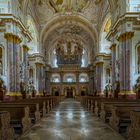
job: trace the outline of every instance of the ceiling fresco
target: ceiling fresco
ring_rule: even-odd
[[[33,2],[36,9],[37,15],[39,15],[39,21],[41,25],[45,24],[47,22],[52,19],[55,15],[60,14],[60,15],[71,14],[81,14],[85,17],[90,21],[95,23],[97,18],[96,15],[97,15],[96,11],[97,13],[95,2],[95,0],[36,0]]]
[[[89,5],[90,1],[91,0],[49,0],[49,3],[52,8],[53,8],[56,13],[59,12],[80,12]]]

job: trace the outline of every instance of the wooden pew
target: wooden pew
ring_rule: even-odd
[[[137,100],[133,100],[119,99],[120,100],[116,99],[107,99],[103,98],[105,99],[97,100],[95,102],[95,110],[94,111],[96,116],[100,116],[101,109],[101,105],[102,107],[103,103],[107,103],[110,104],[108,103],[113,104],[114,103],[115,104],[120,103],[124,103],[128,102],[129,103],[134,103],[139,101]]]
[[[120,105],[122,104],[118,105],[112,105],[112,114],[110,118],[110,122],[109,123],[113,129],[117,130],[119,133],[123,133],[127,131],[126,130],[131,123],[130,114],[131,111],[133,110],[140,109],[140,103],[138,104],[126,104]]]
[[[130,125],[127,132],[128,136],[128,140],[139,140],[140,138],[140,109],[138,110],[132,110],[130,113],[131,124]]]
[[[10,113],[11,121],[10,120],[11,125],[11,127],[12,125],[16,132],[16,133],[20,134],[25,132],[29,130],[31,126],[31,120],[29,116],[29,108],[27,105],[25,108],[25,105],[15,105],[9,104],[11,105],[6,104],[8,105],[4,104],[0,104],[0,111],[5,111]]]
[[[10,106],[16,106],[14,107],[18,106],[16,107],[20,106],[24,106],[24,107],[28,106],[30,110],[29,115],[32,121],[32,123],[36,123],[37,122],[41,119],[40,114],[39,104],[34,102],[25,101],[21,100],[20,102],[13,102],[3,103],[5,102],[0,103],[0,107],[1,105],[5,106],[9,105]]]
[[[14,130],[10,125],[10,113],[5,111],[0,111],[0,140],[14,140],[15,136],[15,134]]]
[[[132,104],[136,104],[140,103],[136,101],[137,102],[129,101],[122,101],[124,102],[120,101],[116,101],[112,102],[113,101],[110,101],[106,102],[102,102],[101,105],[101,109],[99,111],[99,115],[102,121],[103,120],[105,122],[109,122],[109,118],[111,117],[112,111],[112,107],[111,109],[112,106],[110,105],[117,105],[118,104],[122,105],[129,104],[127,105]]]

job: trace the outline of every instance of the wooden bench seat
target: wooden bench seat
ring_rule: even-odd
[[[130,113],[131,124],[130,125],[128,129],[127,130],[128,140],[139,140],[140,138],[140,109],[136,109],[138,110],[132,110]]]
[[[18,106],[16,105],[0,104],[0,111],[6,111],[10,113],[10,115],[11,121],[10,120],[9,124],[11,123],[12,127],[15,129],[15,133],[21,134],[30,129],[31,125],[31,120],[29,116],[29,107],[28,107],[24,105],[18,105]]]
[[[116,130],[120,133],[124,133],[126,132],[128,127],[131,123],[130,112],[133,110],[140,109],[140,103],[138,104],[126,104],[120,105],[122,104],[116,105],[112,105],[112,115],[111,115],[109,124],[110,124],[112,128]]]
[[[13,127],[11,127],[10,122],[10,113],[6,111],[0,111],[0,140],[14,140],[15,136],[15,133]]]
[[[112,106],[110,105],[114,105],[121,104],[119,105],[129,104],[127,105],[132,104],[140,104],[138,102],[134,102],[128,101],[124,102],[120,101],[116,101],[114,102],[103,102],[101,103],[101,107],[99,111],[98,110],[99,114],[99,115],[102,121],[103,120],[105,122],[109,122],[109,118],[111,117],[112,111],[112,107],[111,109]]]
[[[34,103],[30,102],[27,102],[24,101],[20,102],[12,102],[4,103],[0,103],[0,107],[1,105],[8,106],[6,105],[13,106],[18,106],[16,107],[20,106],[24,106],[24,107],[28,106],[30,110],[29,115],[31,119],[32,123],[34,123],[38,122],[41,118],[39,107],[39,104],[32,102]]]
[[[95,101],[95,110],[94,111],[96,116],[100,116],[101,109],[104,103],[105,104],[106,103],[107,104],[111,104],[124,103],[138,103],[138,100],[128,100],[120,99],[122,100],[114,99],[106,99],[108,100],[103,99],[101,100],[99,100]]]

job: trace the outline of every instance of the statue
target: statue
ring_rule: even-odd
[[[104,94],[106,95],[106,98],[111,97],[112,90],[112,86],[109,84],[105,86]]]
[[[4,85],[4,83],[2,79],[0,77],[0,100],[3,100],[5,94],[6,88]]]
[[[121,82],[117,81],[115,83],[114,96],[114,98],[118,98],[118,95],[120,91],[120,83]]]
[[[22,95],[23,99],[27,98],[26,97],[26,86],[24,82],[20,82],[20,91]]]
[[[0,75],[2,75],[2,62],[0,62]]]
[[[134,87],[134,91],[136,92],[138,100],[139,98],[140,100],[140,77],[138,77],[138,80],[137,78],[136,83]]]
[[[33,85],[32,93],[32,97],[35,97],[36,95],[36,91],[34,86]]]

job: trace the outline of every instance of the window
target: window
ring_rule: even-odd
[[[58,74],[53,74],[51,78],[51,82],[55,83],[59,83],[61,80],[60,79],[60,75]]]
[[[0,0],[0,13],[9,13],[10,9],[10,0]]]
[[[110,41],[107,40],[106,37],[110,30],[111,26],[111,21],[110,16],[106,18],[104,22],[101,30],[100,41],[100,53],[108,53],[106,54],[110,53],[110,45],[111,45]]]
[[[60,81],[58,77],[57,77],[53,79],[54,84],[55,83],[59,83]]]
[[[140,1],[138,0],[130,0],[129,3],[129,11],[132,12],[140,12]]]
[[[80,80],[80,82],[83,82],[81,83],[86,82],[85,76],[84,78],[83,76]]]
[[[79,77],[79,82],[81,83],[88,82],[89,77],[88,76],[86,73],[81,73]]]
[[[110,83],[110,69],[106,69],[106,82],[107,84]]]
[[[27,26],[28,24],[29,31],[32,37],[33,38],[31,42],[30,41],[28,45],[29,47],[29,54],[37,53],[38,51],[38,42],[39,44],[38,39],[38,34],[35,23],[32,18],[32,17],[28,15]]]
[[[73,81],[72,77],[68,77],[67,80],[68,83],[72,83]]]

